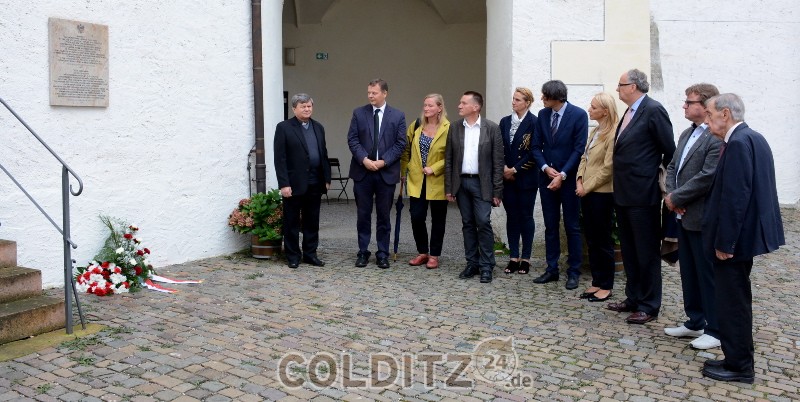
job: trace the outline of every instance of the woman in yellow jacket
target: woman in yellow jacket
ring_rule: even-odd
[[[598,125],[589,134],[585,151],[582,156],[576,178],[576,194],[580,197],[592,277],[592,285],[580,297],[595,302],[605,301],[612,296],[614,277],[614,255],[612,234],[613,196],[612,170],[615,133],[619,120],[614,97],[605,93],[599,93],[592,98],[588,111],[590,119],[597,121]]]
[[[430,94],[424,97],[421,117],[408,126],[407,135],[407,145],[401,160],[401,179],[407,182],[407,189],[410,199],[409,209],[414,237],[419,255],[409,261],[410,265],[417,266],[425,264],[428,269],[438,268],[444,237],[448,202],[445,195],[444,183],[445,163],[445,150],[450,122],[448,121],[442,96],[438,94]],[[431,224],[430,243],[426,225],[427,213],[429,204],[431,212]]]

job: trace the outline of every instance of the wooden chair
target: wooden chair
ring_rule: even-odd
[[[329,191],[334,191],[338,190],[339,192],[336,198],[337,202],[341,200],[341,196],[345,195],[345,200],[349,205],[349,199],[347,191],[347,186],[349,182],[349,177],[341,175],[340,162],[338,158],[328,158],[331,169],[331,187]],[[328,203],[331,203],[326,191],[325,197]]]

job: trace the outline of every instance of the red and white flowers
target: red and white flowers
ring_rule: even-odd
[[[102,250],[87,267],[78,267],[76,274],[77,291],[91,293],[100,296],[137,291],[143,287],[145,282],[154,274],[153,268],[148,259],[150,251],[136,235],[139,229],[137,225],[130,225],[101,215],[101,219],[111,232]]]

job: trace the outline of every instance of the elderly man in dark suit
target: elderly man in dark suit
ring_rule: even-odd
[[[504,160],[503,141],[498,124],[481,118],[480,114],[484,100],[480,93],[468,90],[461,98],[458,108],[461,119],[451,124],[448,134],[445,155],[445,194],[450,202],[457,201],[462,218],[462,228],[467,266],[458,277],[462,279],[468,279],[480,272],[480,283],[488,283],[492,282],[492,271],[495,265],[494,248],[494,237],[490,216],[492,206],[497,207],[501,204],[503,189],[503,176]]]
[[[325,266],[317,255],[321,195],[330,187],[331,172],[326,145],[324,127],[318,122],[310,118],[313,112],[313,100],[308,94],[300,93],[291,98],[292,109],[295,117],[277,124],[274,139],[274,161],[277,180],[283,200],[284,217],[284,250],[288,266],[297,269],[301,256],[299,241],[299,230],[302,225],[303,238],[302,257],[304,262],[317,266]]]
[[[545,226],[545,239],[547,267],[545,272],[534,280],[534,283],[546,283],[559,280],[558,260],[561,254],[559,227],[562,209],[568,249],[566,288],[570,290],[578,287],[583,246],[580,225],[580,199],[576,193],[576,175],[585,146],[588,134],[588,115],[584,110],[567,102],[567,87],[561,80],[551,80],[542,85],[542,100],[545,107],[539,112],[533,137],[531,150],[533,157],[541,171],[539,175],[539,191]]]
[[[754,348],[752,332],[752,296],[750,278],[754,256],[772,252],[785,243],[783,227],[778,200],[773,155],[765,138],[744,123],[744,104],[737,95],[728,93],[710,98],[706,103],[708,112],[706,121],[712,133],[725,141],[707,202],[702,225],[702,236],[708,258],[713,262],[716,307],[719,323],[719,333],[724,359],[706,361],[702,372],[704,376],[723,381],[736,381],[750,383],[754,382]]]
[[[625,291],[626,298],[623,302],[610,303],[606,308],[619,312],[632,312],[625,321],[635,324],[643,324],[653,320],[658,316],[661,307],[662,291],[660,248],[661,206],[662,194],[658,183],[659,165],[667,166],[672,159],[675,148],[674,136],[668,114],[662,105],[648,96],[649,86],[646,74],[634,68],[621,75],[617,89],[620,98],[628,107],[617,130],[613,159],[613,191],[619,229],[621,249],[627,280]]]
[[[370,254],[368,247],[371,239],[371,223],[373,204],[376,210],[376,240],[377,244],[376,263],[379,268],[389,268],[389,241],[391,228],[390,213],[396,185],[400,179],[400,159],[406,145],[406,130],[405,113],[386,104],[388,85],[382,78],[369,81],[367,94],[370,104],[354,109],[347,137],[348,143],[352,156],[349,173],[354,182],[353,190],[357,208],[358,251],[355,266],[366,267]]]
[[[668,166],[665,182],[667,193],[663,201],[670,210],[676,212],[679,225],[678,237],[680,246],[679,250],[680,271],[684,303],[684,310],[688,318],[683,325],[664,329],[667,335],[678,337],[695,337],[691,344],[695,349],[708,349],[720,346],[714,299],[713,269],[702,247],[701,229],[705,198],[711,186],[718,162],[722,141],[711,133],[704,121],[706,117],[705,101],[719,93],[714,85],[703,83],[693,85],[685,90],[686,98],[683,107],[687,119],[693,124],[681,134],[672,160]]]

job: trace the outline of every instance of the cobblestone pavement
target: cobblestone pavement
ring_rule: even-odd
[[[82,299],[90,321],[108,326],[102,332],[0,364],[0,400],[129,401],[327,400],[440,401],[527,400],[644,401],[667,400],[800,400],[800,374],[797,362],[800,342],[798,285],[800,281],[800,212],[783,209],[788,246],[756,261],[753,274],[756,368],[756,384],[721,383],[703,378],[699,372],[705,359],[719,357],[722,350],[696,351],[689,346],[689,340],[666,337],[662,328],[683,322],[678,269],[664,266],[664,304],[658,320],[641,326],[625,324],[624,315],[605,310],[602,303],[589,303],[576,297],[589,283],[589,275],[583,274],[578,290],[566,291],[563,276],[559,282],[536,286],[530,280],[542,270],[542,259],[536,257],[532,274],[507,276],[500,271],[506,260],[500,256],[493,284],[457,279],[464,257],[448,253],[438,271],[395,263],[387,270],[353,267],[354,225],[335,212],[355,206],[324,206],[323,233],[338,233],[349,242],[324,239],[320,255],[328,264],[323,269],[302,265],[294,271],[278,261],[257,260],[238,254],[160,268],[159,273],[169,277],[206,279],[202,285],[179,285],[182,291],[174,295],[145,291],[134,294],[102,298],[86,295]],[[516,368],[513,379],[525,381],[527,386],[510,387],[507,380],[490,382],[479,379],[487,364],[471,365],[459,379],[473,382],[468,388],[444,384],[459,363],[435,363],[429,383],[422,354],[470,355],[475,347],[488,338],[513,336],[513,356],[507,346],[493,356],[509,358],[498,369]],[[404,372],[395,384],[380,388],[342,387],[343,355],[351,356],[351,381],[370,380],[369,354],[380,352],[400,358],[405,354],[412,362],[400,361]],[[296,389],[281,385],[277,364],[287,352],[301,356],[306,362],[286,369],[290,379],[305,383]],[[318,352],[328,352],[337,363],[332,369],[308,370],[308,361]],[[460,243],[457,212],[451,214],[447,244]],[[330,387],[316,387],[310,380],[335,374],[337,379]],[[404,261],[414,255],[408,233],[401,256]],[[624,275],[616,280],[616,301],[623,295]],[[537,234],[536,249],[542,249],[541,236]]]

